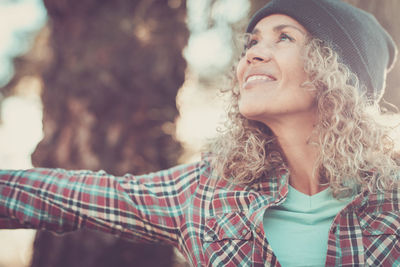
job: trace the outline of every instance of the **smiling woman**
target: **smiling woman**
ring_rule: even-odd
[[[85,227],[136,240],[166,242],[177,247],[193,266],[400,266],[400,193],[398,185],[400,169],[393,141],[389,137],[390,129],[380,124],[378,103],[384,90],[384,81],[397,56],[396,44],[372,15],[338,0],[272,0],[252,17],[246,31],[250,36],[236,69],[235,84],[229,91],[231,102],[225,131],[213,140],[200,161],[145,175],[137,176],[129,174],[117,177],[104,172],[72,171],[57,169],[34,169],[23,171],[0,171],[0,228],[43,228],[60,233]]]
[[[315,123],[315,92],[302,86],[308,79],[307,74],[304,69],[304,47],[307,40],[306,29],[293,19],[286,15],[274,14],[263,19],[259,22],[253,31],[246,46],[246,54],[241,59],[237,67],[237,79],[240,92],[239,107],[240,113],[248,119],[260,121],[274,129],[275,134],[280,135],[275,125],[290,121],[305,125]]]

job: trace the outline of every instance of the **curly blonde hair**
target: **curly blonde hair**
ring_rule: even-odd
[[[395,159],[394,141],[388,136],[392,129],[378,122],[375,115],[380,113],[377,103],[371,103],[366,96],[360,94],[358,79],[344,64],[340,63],[338,54],[322,41],[311,37],[304,49],[304,67],[309,77],[309,81],[316,90],[316,100],[318,119],[313,135],[319,151],[314,170],[321,184],[329,185],[335,197],[344,197],[361,190],[367,189],[372,192],[379,190],[389,190],[397,178],[399,171],[399,166]],[[236,78],[232,78],[233,84],[231,89],[222,91],[230,94],[230,103],[224,132],[211,142],[211,162],[215,174],[220,178],[227,179],[239,184],[248,184],[256,182],[259,178],[264,177],[281,170],[288,171],[284,155],[271,129],[260,122],[249,120],[240,114],[238,106],[239,92]]]

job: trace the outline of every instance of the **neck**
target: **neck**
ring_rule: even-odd
[[[280,146],[285,156],[290,171],[289,184],[301,192],[310,195],[316,194],[327,187],[319,184],[318,174],[314,172],[316,162],[318,154],[318,148],[316,144],[313,144],[313,133],[316,116],[310,116],[310,113],[302,117],[300,113],[296,118],[286,118],[279,122],[268,123],[268,125],[277,137]]]

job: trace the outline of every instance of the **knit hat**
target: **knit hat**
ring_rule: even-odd
[[[252,18],[247,28],[248,33],[252,32],[257,23],[262,19],[272,14],[282,14],[287,15],[293,18],[306,28],[312,36],[328,43],[334,51],[338,53],[341,62],[347,65],[352,72],[356,74],[359,80],[361,90],[365,86],[369,100],[379,101],[384,91],[384,86],[387,72],[393,67],[397,54],[397,47],[393,40],[390,36],[378,22],[373,15],[340,0],[273,0],[256,12]]]

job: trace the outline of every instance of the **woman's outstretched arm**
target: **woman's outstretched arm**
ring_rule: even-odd
[[[179,236],[179,231],[185,212],[197,187],[199,173],[203,167],[201,162],[197,164],[183,165],[167,170],[140,176],[127,175],[120,177],[113,176],[101,171],[97,172],[87,171],[68,171],[60,169],[34,169],[22,171],[0,171],[0,228],[25,228],[44,229],[59,233],[71,231],[84,227],[102,231],[132,239],[140,239],[148,241],[163,241],[176,244]]]

